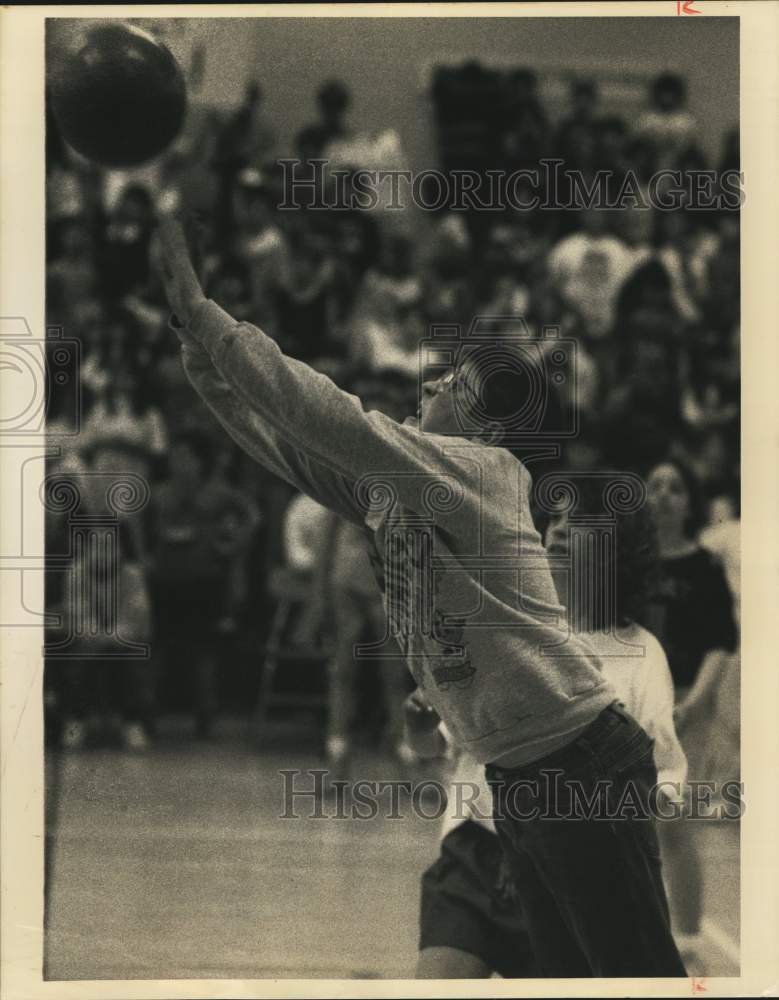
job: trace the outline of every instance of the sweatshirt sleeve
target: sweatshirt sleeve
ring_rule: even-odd
[[[340,514],[330,498],[334,490],[340,494],[346,484],[352,487],[351,508],[363,515],[389,500],[448,523],[461,516],[472,516],[479,499],[479,474],[474,464],[455,460],[456,440],[420,433],[416,428],[398,423],[379,411],[365,412],[358,398],[339,389],[329,378],[299,361],[285,356],[274,340],[255,327],[236,321],[209,299],[198,308],[188,332],[209,357],[223,384],[218,393],[202,365],[193,373],[191,361],[187,365],[188,375],[234,437],[256,458],[297,486],[295,479],[306,479],[304,491]],[[226,394],[229,390],[234,394],[228,404]]]
[[[355,503],[353,484],[344,477],[322,468],[279,438],[270,424],[250,406],[241,399],[216,370],[208,353],[190,338],[183,345],[182,356],[184,369],[192,385],[228,433],[239,446],[268,470],[299,490],[351,521],[362,524],[363,519]]]
[[[658,775],[658,783],[667,782],[683,784],[687,776],[687,760],[676,733],[673,717],[674,701],[674,689],[668,661],[660,643],[651,635],[651,644],[648,637],[646,646],[647,658],[636,718],[649,736],[655,740],[654,754]]]

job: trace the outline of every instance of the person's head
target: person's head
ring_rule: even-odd
[[[322,118],[326,124],[332,128],[340,126],[351,104],[351,94],[346,84],[339,80],[329,80],[321,86],[317,93],[317,102]]]
[[[153,204],[151,195],[147,188],[139,184],[130,184],[122,191],[116,206],[116,215],[124,221],[134,223],[142,227],[147,227],[151,225],[153,210]]]
[[[540,445],[558,444],[556,438],[563,434],[565,419],[559,390],[553,382],[556,373],[550,374],[548,359],[539,346],[529,343],[520,347],[508,339],[497,338],[493,341],[480,342],[473,351],[464,351],[460,361],[446,373],[423,383],[419,411],[419,428],[426,432],[482,440],[496,446],[507,448],[522,461]]]
[[[169,465],[173,481],[185,486],[194,488],[205,483],[210,477],[214,467],[214,449],[210,437],[196,429],[182,431],[175,436],[171,444],[169,456]]]
[[[630,488],[618,473],[597,473],[590,476],[579,475],[572,479],[577,495],[576,507],[570,512],[551,516],[545,534],[546,551],[559,566],[553,572],[559,598],[568,608],[570,621],[576,628],[588,631],[605,630],[615,626],[621,627],[633,622],[641,622],[656,585],[659,565],[656,528],[646,503],[634,510],[614,514],[612,519],[604,520],[604,496],[611,488],[616,493]],[[594,531],[601,533],[607,525],[611,531],[610,544],[572,544],[572,535],[578,533],[586,536]],[[585,565],[573,565],[577,557],[587,561]]]
[[[513,100],[520,102],[532,100],[536,95],[537,81],[537,76],[535,72],[528,68],[518,68],[510,73],[508,79],[508,84],[510,93]]]
[[[586,120],[592,118],[598,99],[597,86],[593,80],[583,79],[576,79],[571,86],[571,103],[574,116],[580,120]]]
[[[661,542],[664,537],[694,539],[705,522],[705,506],[702,491],[696,475],[688,465],[676,457],[669,456],[651,469],[646,479],[648,506],[656,525]]]
[[[267,177],[260,171],[254,168],[247,168],[238,175],[237,182],[234,193],[234,213],[236,222],[243,230],[256,231],[265,227],[272,218],[272,204],[273,200]]]
[[[686,98],[686,86],[682,77],[674,73],[664,73],[656,77],[652,84],[650,95],[653,106],[658,110],[665,112],[675,111],[684,105]]]

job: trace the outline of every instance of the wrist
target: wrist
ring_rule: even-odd
[[[192,325],[198,313],[202,307],[209,300],[200,289],[198,292],[188,296],[182,304],[185,315],[178,318],[188,327]]]

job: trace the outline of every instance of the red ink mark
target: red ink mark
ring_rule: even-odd
[[[707,992],[706,977],[693,977],[691,981],[693,995],[696,995]]]
[[[677,5],[677,16],[684,14],[700,14],[704,13],[692,7],[693,0],[677,0],[676,7]]]

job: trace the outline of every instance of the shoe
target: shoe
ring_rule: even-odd
[[[87,734],[85,725],[81,722],[77,720],[68,720],[64,723],[61,735],[61,748],[66,751],[71,752],[75,752],[84,748]]]
[[[148,737],[144,728],[140,723],[129,723],[124,726],[122,732],[124,748],[130,751],[142,753],[149,749],[149,742]]]

